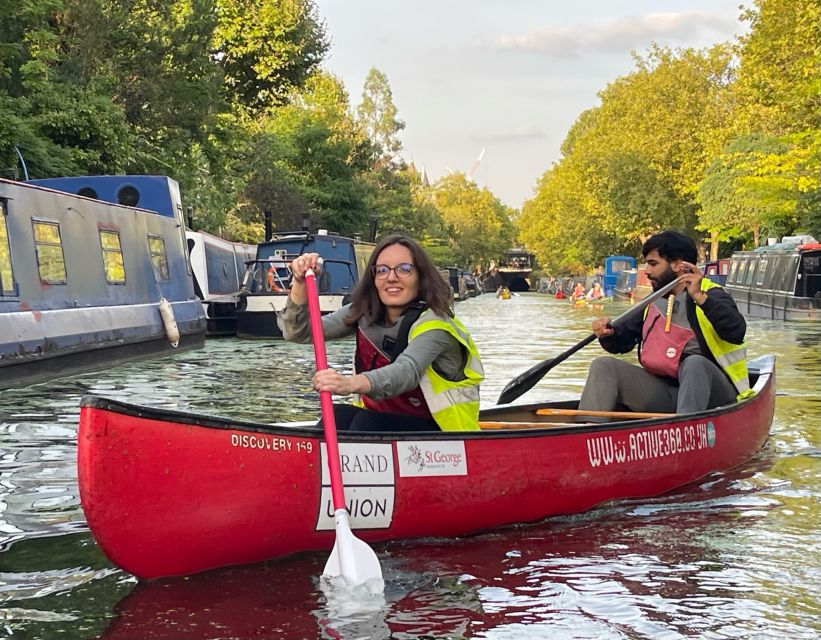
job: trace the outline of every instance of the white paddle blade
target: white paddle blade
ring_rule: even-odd
[[[335,521],[336,539],[333,549],[325,567],[323,574],[331,577],[342,576],[350,584],[354,586],[362,584],[375,578],[382,581],[382,573],[378,558],[375,553],[365,542],[354,536],[350,527],[347,510],[339,509],[334,512]]]

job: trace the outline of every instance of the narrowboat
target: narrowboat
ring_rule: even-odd
[[[751,251],[737,252],[732,255],[728,274],[724,288],[734,299],[740,311],[747,316],[778,320],[821,320],[821,244],[806,236],[799,245],[788,241]]]
[[[638,271],[635,267],[619,272],[615,285],[611,291],[612,295],[615,300],[634,300],[637,281]]]
[[[525,292],[531,290],[530,281],[536,262],[534,255],[519,247],[510,249],[497,267],[493,266],[482,280],[482,287],[484,292],[495,293],[499,287],[503,286],[514,292]]]
[[[110,366],[121,362],[203,345],[205,320],[200,302],[195,295],[186,245],[178,184],[170,178],[158,176],[95,176],[36,180],[25,182],[0,180],[0,387],[26,385],[59,376]]]
[[[202,231],[198,232],[187,230],[186,237],[193,274],[196,295],[201,299],[206,319],[206,336],[230,336],[236,334],[236,311],[239,298],[239,293],[246,269],[246,263],[254,260],[256,253],[256,245],[228,241]]]
[[[460,536],[507,525],[538,521],[550,516],[582,512],[610,500],[658,496],[715,472],[734,468],[756,454],[768,437],[774,409],[775,357],[765,356],[749,363],[754,396],[733,404],[690,415],[579,411],[577,401],[497,407],[481,411],[481,432],[438,431],[427,433],[339,433],[341,465],[351,525],[369,543],[403,538]],[[250,563],[301,552],[331,549],[335,538],[331,490],[322,430],[311,424],[263,424],[135,405],[96,396],[82,398],[78,440],[78,476],[81,502],[90,531],[103,552],[117,566],[141,578],[183,575],[229,565]]]
[[[457,267],[446,267],[440,271],[453,290],[453,301],[463,301],[471,297],[465,276],[461,269]]]
[[[700,266],[705,277],[722,287],[726,282],[727,277],[729,273],[730,263],[730,258],[723,258],[721,259],[711,260]]]
[[[620,274],[624,271],[635,270],[637,266],[636,259],[630,256],[616,255],[605,258],[603,281],[602,283],[606,296],[615,296],[615,291],[619,280]]]
[[[287,291],[290,281],[290,262],[304,252],[317,252],[324,260],[323,270],[318,279],[321,312],[330,313],[345,305],[367,264],[375,245],[358,239],[345,237],[320,229],[317,233],[301,232],[283,234],[257,246],[255,259],[248,262],[239,296],[237,311],[237,336],[241,338],[280,338],[282,334],[275,315],[284,309],[288,295]]]

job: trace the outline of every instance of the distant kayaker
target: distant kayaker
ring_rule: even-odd
[[[592,286],[590,290],[587,292],[586,297],[587,300],[599,300],[604,298],[604,292],[599,282],[595,281]]]
[[[324,335],[327,340],[356,335],[355,373],[348,376],[330,368],[316,373],[313,378],[314,389],[340,395],[358,394],[362,400],[356,405],[334,404],[337,429],[359,431],[387,431],[478,430],[479,385],[485,376],[477,349],[467,330],[454,316],[451,304],[451,289],[430,258],[416,241],[404,235],[390,235],[377,245],[352,295],[351,303],[322,318]],[[292,282],[286,307],[278,318],[285,340],[307,343],[312,341],[307,305],[307,296],[304,276],[307,269],[317,270],[319,254],[307,252],[291,262]]]
[[[576,282],[576,283],[570,297],[571,301],[584,300],[586,293],[583,282]]]
[[[628,353],[638,344],[640,367],[610,356],[593,360],[579,405],[579,409],[611,411],[626,408],[635,411],[691,413],[731,403],[750,394],[744,342],[746,323],[731,296],[703,275],[696,266],[697,250],[692,239],[678,231],[664,231],[649,238],[643,246],[647,277],[656,291],[682,275],[682,280],[669,297],[652,303],[643,316],[639,314],[613,328],[608,317],[593,321],[593,331],[603,348],[611,353]]]

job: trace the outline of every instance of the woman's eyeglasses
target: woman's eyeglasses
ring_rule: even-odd
[[[411,263],[401,263],[393,267],[389,267],[383,264],[377,264],[372,267],[372,271],[375,278],[380,279],[386,279],[392,270],[398,278],[407,278],[412,274],[415,265]]]

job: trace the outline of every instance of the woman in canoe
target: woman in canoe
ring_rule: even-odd
[[[358,431],[389,431],[478,430],[479,385],[484,375],[476,346],[465,327],[454,317],[449,287],[432,261],[415,240],[403,235],[390,235],[377,245],[352,295],[351,303],[322,318],[324,337],[330,340],[356,335],[355,372],[349,376],[330,368],[316,373],[313,378],[314,389],[340,395],[359,394],[360,400],[354,405],[334,404],[337,429]],[[279,319],[285,340],[307,343],[312,342],[304,277],[308,268],[317,270],[319,254],[306,252],[291,263],[292,282],[286,306]]]

